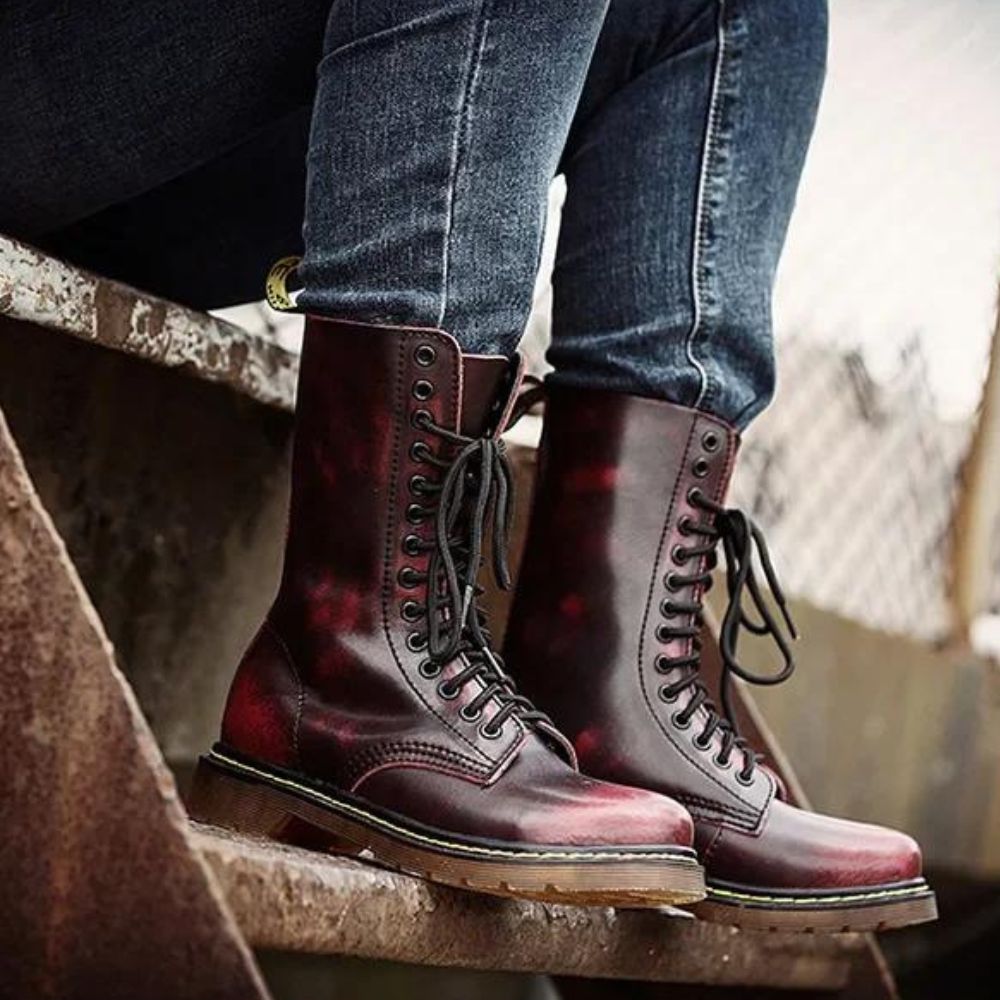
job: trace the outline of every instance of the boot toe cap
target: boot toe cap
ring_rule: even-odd
[[[680,803],[660,794],[577,776],[575,787],[566,795],[559,795],[560,801],[545,803],[542,808],[528,811],[521,819],[521,833],[524,839],[538,843],[584,845],[594,847],[692,847],[694,833],[693,822],[688,812]]]
[[[707,865],[710,876],[735,883],[786,889],[816,889],[861,888],[903,882],[922,877],[921,851],[915,840],[906,834],[889,828],[832,817],[800,809],[776,800],[762,829],[756,835],[708,829],[700,831],[699,841],[702,848],[711,843],[711,855]]]

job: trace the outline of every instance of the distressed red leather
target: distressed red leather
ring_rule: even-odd
[[[556,387],[549,390],[532,515],[503,652],[521,686],[572,740],[584,773],[668,794],[688,807],[696,823],[696,845],[710,880],[784,889],[816,889],[878,885],[918,878],[922,863],[916,842],[900,832],[806,812],[783,801],[777,779],[767,767],[757,766],[745,781],[743,750],[735,749],[724,766],[718,760],[723,735],[717,730],[706,745],[698,745],[709,709],[701,706],[688,722],[682,713],[691,691],[670,697],[677,671],[663,666],[692,652],[692,638],[665,634],[663,626],[693,624],[693,616],[673,614],[668,602],[689,602],[700,595],[701,586],[670,587],[671,575],[703,573],[707,557],[685,558],[684,550],[694,544],[689,526],[710,517],[689,498],[694,487],[719,504],[724,499],[739,444],[735,430],[709,415],[665,402],[609,392]]]
[[[478,678],[464,686],[457,697],[445,698],[440,689],[466,665],[459,659],[444,666],[439,676],[425,677],[420,664],[426,660],[414,607],[425,603],[429,553],[411,545],[412,538],[433,540],[434,524],[411,515],[421,496],[421,481],[441,472],[426,461],[427,450],[442,455],[442,442],[422,430],[416,414],[424,410],[436,424],[471,437],[499,434],[516,390],[516,375],[506,358],[463,356],[453,338],[438,330],[376,327],[311,318],[307,321],[297,404],[288,536],[282,581],[274,604],[238,668],[224,713],[222,745],[244,756],[315,779],[414,820],[459,834],[545,844],[692,844],[693,830],[687,810],[665,797],[584,777],[551,747],[559,744],[517,715],[506,717],[495,733],[489,727],[501,704],[493,697],[477,717],[461,713],[484,688]]]

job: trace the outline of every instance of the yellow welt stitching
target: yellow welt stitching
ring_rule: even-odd
[[[845,903],[908,896],[926,892],[927,885],[921,885],[904,888],[880,890],[871,892],[832,896],[794,897],[748,894],[707,886],[707,895],[754,902],[774,903],[792,906],[821,903]]]
[[[373,825],[432,846],[491,856],[515,858],[536,858],[565,860],[602,859],[645,860],[668,860],[694,864],[693,859],[662,852],[629,853],[604,851],[599,852],[546,851],[540,852],[524,851],[509,851],[435,839],[398,826],[351,804],[335,799],[309,787],[227,757],[213,750],[207,755],[236,769],[259,777],[274,784],[289,787],[353,815]]]

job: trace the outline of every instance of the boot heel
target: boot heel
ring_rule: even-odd
[[[202,759],[198,763],[188,799],[189,816],[197,821],[311,850],[346,855],[357,855],[366,848],[363,840],[353,839],[332,820],[322,824],[308,818],[301,807],[294,808],[289,805],[291,800],[282,793],[263,784],[253,784],[230,775]]]
[[[249,784],[224,774],[210,764],[199,760],[189,796],[188,808],[190,816],[197,821],[260,836],[278,839],[293,817],[274,800],[266,788]]]

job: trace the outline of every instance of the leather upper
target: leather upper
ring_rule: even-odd
[[[584,773],[665,793],[683,802],[695,819],[697,845],[710,874],[737,880],[763,877],[781,884],[842,883],[877,873],[913,871],[914,843],[899,833],[812,815],[780,801],[778,781],[766,767],[756,766],[748,783],[742,779],[743,752],[735,749],[725,765],[718,760],[722,738],[718,729],[705,747],[698,744],[709,710],[700,707],[685,727],[682,712],[692,692],[668,696],[678,673],[665,667],[669,661],[692,652],[692,638],[674,636],[662,626],[691,624],[691,616],[672,614],[669,602],[689,602],[700,596],[702,585],[676,586],[676,576],[696,576],[705,570],[706,557],[685,558],[685,550],[699,543],[686,528],[712,516],[690,502],[694,488],[718,504],[724,499],[739,443],[736,432],[713,416],[665,402],[606,391],[550,386],[532,514],[503,651],[523,690],[548,712],[573,743]]]
[[[478,717],[463,717],[462,711],[484,688],[478,677],[462,687],[457,697],[444,698],[439,687],[468,665],[462,654],[432,678],[420,670],[427,656],[418,639],[426,624],[410,613],[427,596],[418,576],[427,572],[430,555],[411,539],[433,540],[434,522],[412,515],[412,506],[426,500],[425,481],[441,474],[425,457],[428,449],[441,457],[445,443],[421,427],[417,414],[424,410],[435,424],[470,437],[500,433],[518,381],[506,358],[462,356],[454,340],[442,331],[376,327],[310,318],[307,324],[300,374],[286,557],[279,594],[238,669],[223,718],[222,743],[251,757],[305,774],[432,825],[471,835],[503,837],[505,832],[547,843],[692,843],[691,819],[679,805],[652,793],[616,788],[580,775],[518,716],[506,718],[495,734],[489,725],[501,705],[494,696]],[[622,828],[624,802],[635,822]]]

